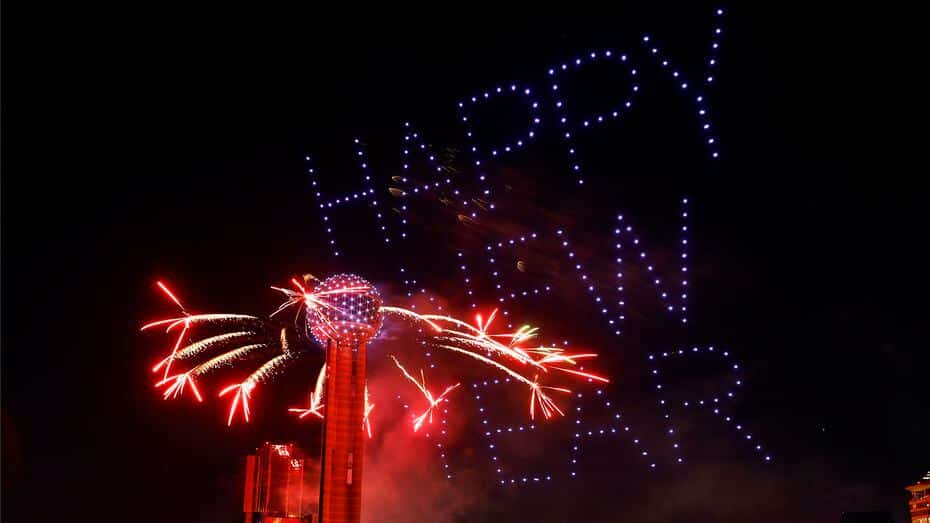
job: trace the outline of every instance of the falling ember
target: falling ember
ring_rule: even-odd
[[[230,392],[235,391],[229,413],[227,425],[231,426],[234,417],[237,411],[237,407],[241,405],[243,416],[247,423],[250,417],[249,401],[251,390],[255,387],[248,383],[232,384],[224,389],[219,393],[220,398]]]
[[[199,403],[204,401],[197,387],[194,379],[189,372],[182,374],[168,377],[157,383],[156,386],[161,386],[170,384],[163,394],[163,399],[176,398],[180,396],[187,385],[190,385],[191,390]]]
[[[397,359],[392,354],[391,358],[395,364],[405,377],[414,384],[423,395],[429,404],[425,412],[414,419],[414,431],[417,432],[427,418],[430,424],[433,420],[433,409],[441,403],[448,394],[460,386],[460,382],[447,387],[439,396],[434,398],[431,392],[427,389],[425,377],[422,370],[420,372],[421,377],[419,381],[411,375],[408,372]]]
[[[321,411],[323,407],[322,401],[323,387],[325,377],[326,367],[325,363],[321,368],[318,375],[314,389],[309,393],[308,404],[308,408],[289,408],[287,411],[298,414],[298,418],[301,419],[311,414],[316,416],[321,419],[324,417]]]
[[[367,383],[364,390],[365,407],[364,411],[363,424],[369,438],[372,438],[372,433],[370,419],[370,415],[375,406],[374,404],[370,403],[369,394]]]
[[[538,404],[543,415],[547,419],[551,418],[555,412],[564,417],[564,414],[551,398],[542,393],[542,389],[552,390],[564,393],[572,393],[569,389],[557,387],[545,387],[538,385],[538,376],[534,378],[534,383],[531,387],[531,397],[529,406],[531,419],[535,419],[535,405]]]

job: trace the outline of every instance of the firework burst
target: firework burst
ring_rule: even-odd
[[[529,388],[529,416],[534,419],[538,410],[546,419],[563,413],[549,393],[571,393],[569,388],[541,384],[541,378],[560,373],[590,382],[608,383],[608,378],[584,370],[579,362],[596,358],[595,353],[573,353],[563,348],[535,344],[539,329],[526,325],[513,332],[492,332],[496,309],[486,319],[480,314],[476,315],[474,325],[450,316],[417,313],[403,308],[381,305],[380,298],[366,299],[376,290],[364,280],[340,275],[320,283],[311,291],[295,278],[290,281],[294,288],[271,287],[286,296],[285,301],[266,318],[240,314],[195,314],[188,311],[174,292],[159,280],[157,286],[179,309],[180,315],[147,323],[141,330],[164,328],[167,334],[178,333],[167,354],[153,366],[152,371],[161,375],[154,385],[162,389],[163,399],[179,398],[188,390],[199,403],[205,400],[197,381],[209,374],[259,359],[261,363],[243,380],[221,388],[218,397],[232,397],[226,421],[230,426],[237,416],[249,422],[253,411],[252,396],[258,386],[285,372],[331,339],[356,340],[376,335],[383,316],[422,326],[426,345],[468,358],[514,379]],[[413,421],[414,432],[432,421],[435,408],[446,401],[460,383],[454,383],[436,395],[427,388],[425,375],[421,369],[419,379],[409,373],[396,357],[391,357],[399,371],[425,398],[427,406]],[[287,409],[299,418],[325,418],[325,366],[320,370],[305,407]],[[374,407],[366,385],[363,429],[371,436],[371,414]],[[200,327],[227,328],[229,332],[214,334],[192,341],[193,332]],[[292,307],[295,311],[294,322],[282,322],[277,317]],[[188,364],[186,371],[172,374],[171,369],[182,362]]]

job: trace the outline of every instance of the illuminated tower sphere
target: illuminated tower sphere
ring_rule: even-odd
[[[376,288],[359,276],[347,274],[337,274],[322,281],[310,292],[327,305],[317,306],[318,314],[309,314],[309,326],[313,335],[321,345],[326,346],[330,339],[341,345],[355,345],[361,342],[366,342],[376,336],[382,324],[382,314],[380,310],[382,300]]]
[[[359,276],[340,274],[324,280],[310,292],[314,301],[314,313],[308,315],[310,332],[326,349],[326,374],[323,398],[324,418],[322,445],[320,503],[320,523],[360,523],[361,493],[364,451],[363,425],[366,408],[366,343],[376,336],[382,324],[381,299],[376,289]]]

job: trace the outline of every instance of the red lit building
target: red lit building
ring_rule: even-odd
[[[244,498],[243,507],[246,523],[316,523],[318,519],[319,497],[319,471],[313,460],[306,459],[293,443],[278,444],[266,443],[253,455],[247,456],[246,461]]]
[[[928,471],[919,482],[913,485],[906,487],[911,493],[911,497],[909,504],[911,523],[930,523],[930,471]]]

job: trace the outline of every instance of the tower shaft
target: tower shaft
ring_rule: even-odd
[[[364,444],[363,424],[365,412],[366,346],[364,342],[355,345],[339,343],[329,340],[326,351],[325,414],[323,428],[320,503],[320,523],[360,523],[360,518]]]

